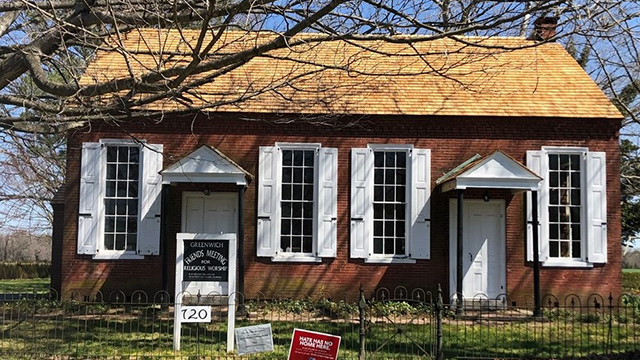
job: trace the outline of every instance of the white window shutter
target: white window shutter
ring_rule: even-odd
[[[277,253],[280,222],[280,199],[281,186],[280,182],[281,164],[281,153],[279,147],[260,147],[259,151],[258,178],[258,198],[257,221],[257,256],[262,257],[274,257]]]
[[[140,209],[138,231],[138,253],[142,255],[158,255],[160,246],[161,214],[161,203],[162,181],[160,172],[163,167],[163,145],[159,144],[146,144],[142,146],[142,169],[140,191]]]
[[[586,206],[587,214],[587,261],[594,263],[607,263],[607,213],[606,184],[606,156],[604,152],[588,152],[586,168],[587,176],[587,202]]]
[[[373,150],[366,148],[353,148],[351,153],[351,232],[350,253],[352,258],[369,258],[369,242],[372,241],[373,221],[372,215],[373,207]]]
[[[336,148],[320,148],[319,153],[318,170],[318,190],[317,203],[318,209],[317,226],[317,256],[322,257],[336,257],[337,247],[337,178],[337,163],[338,152]]]
[[[410,200],[411,206],[410,241],[410,257],[414,259],[430,259],[430,199],[431,191],[430,160],[430,149],[413,149],[411,154],[410,191],[411,196]]]
[[[548,258],[548,200],[549,196],[548,183],[546,179],[548,176],[548,157],[546,151],[527,151],[526,162],[528,168],[542,178],[539,184],[538,193],[538,221],[539,257],[540,261],[546,261]],[[527,190],[526,195],[527,236],[526,251],[527,261],[533,261],[533,225],[532,206],[531,208],[532,201],[531,192]]]
[[[100,217],[101,188],[100,183],[101,179],[100,174],[102,148],[99,143],[82,143],[80,179],[79,210],[78,227],[77,254],[95,254],[98,242]]]

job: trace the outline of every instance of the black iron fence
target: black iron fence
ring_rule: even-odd
[[[270,323],[273,331],[274,352],[248,356],[253,359],[286,359],[293,329],[298,328],[342,336],[339,359],[434,359],[471,358],[540,359],[578,358],[596,354],[631,354],[640,351],[640,296],[624,295],[619,298],[595,295],[585,298],[574,296],[560,297],[544,296],[542,316],[533,316],[533,299],[512,299],[505,295],[494,299],[480,296],[457,303],[443,300],[441,294],[434,294],[418,289],[410,291],[400,287],[392,290],[380,289],[371,298],[362,293],[359,301],[346,301],[322,294],[301,299],[275,296],[244,300],[241,295],[236,296],[236,327]],[[12,301],[0,302],[0,358],[93,359],[151,359],[200,358],[223,359],[237,357],[226,353],[228,304],[223,297],[192,297],[192,302],[212,304],[212,322],[204,324],[182,324],[181,351],[173,351],[174,301],[165,291],[154,294],[113,292],[108,295],[73,291],[61,300],[52,291],[11,296]]]

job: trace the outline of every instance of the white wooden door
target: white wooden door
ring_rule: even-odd
[[[500,255],[502,251],[500,208],[498,204],[476,203],[466,204],[465,208],[464,241],[463,245],[464,249],[463,264],[464,275],[463,280],[463,294],[465,298],[472,298],[478,295],[486,295],[491,298],[500,295],[500,281],[501,277]]]
[[[203,233],[212,234],[216,234],[237,233],[237,194],[233,193],[213,193],[207,196],[196,192],[192,193],[185,193],[183,197],[183,213],[182,232],[199,234]],[[193,295],[197,294],[199,290],[202,295],[213,294],[228,294],[228,290],[225,284],[221,284],[217,282],[185,282],[183,285],[183,290]]]
[[[467,299],[486,297],[493,299],[506,292],[506,274],[504,228],[503,210],[504,203],[500,201],[491,201],[487,203],[475,200],[465,200],[464,208],[463,249],[463,296]],[[450,214],[451,218],[451,259],[450,264],[452,293],[455,293],[457,237],[457,214],[455,202],[451,202],[453,208]]]

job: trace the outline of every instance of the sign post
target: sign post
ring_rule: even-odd
[[[236,284],[236,234],[177,233],[176,250],[175,301],[174,310],[174,350],[180,350],[181,326],[182,322],[211,322],[210,306],[183,306],[182,302],[186,288],[185,282],[214,283],[224,290],[219,295],[227,296],[228,312],[227,353],[234,350],[235,310]]]

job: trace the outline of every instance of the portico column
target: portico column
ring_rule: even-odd
[[[461,314],[463,310],[463,299],[462,295],[463,287],[463,218],[463,212],[464,190],[460,189],[457,192],[457,263],[456,280],[457,306],[456,313]]]
[[[238,245],[237,254],[237,290],[241,295],[243,300],[241,305],[245,304],[244,303],[244,234],[244,199],[245,185],[238,185],[238,226],[237,241]]]
[[[533,259],[533,271],[534,293],[534,316],[542,316],[541,307],[540,282],[540,273],[539,250],[538,206],[537,191],[532,191],[531,196],[532,202],[531,206],[532,212],[532,225]]]

